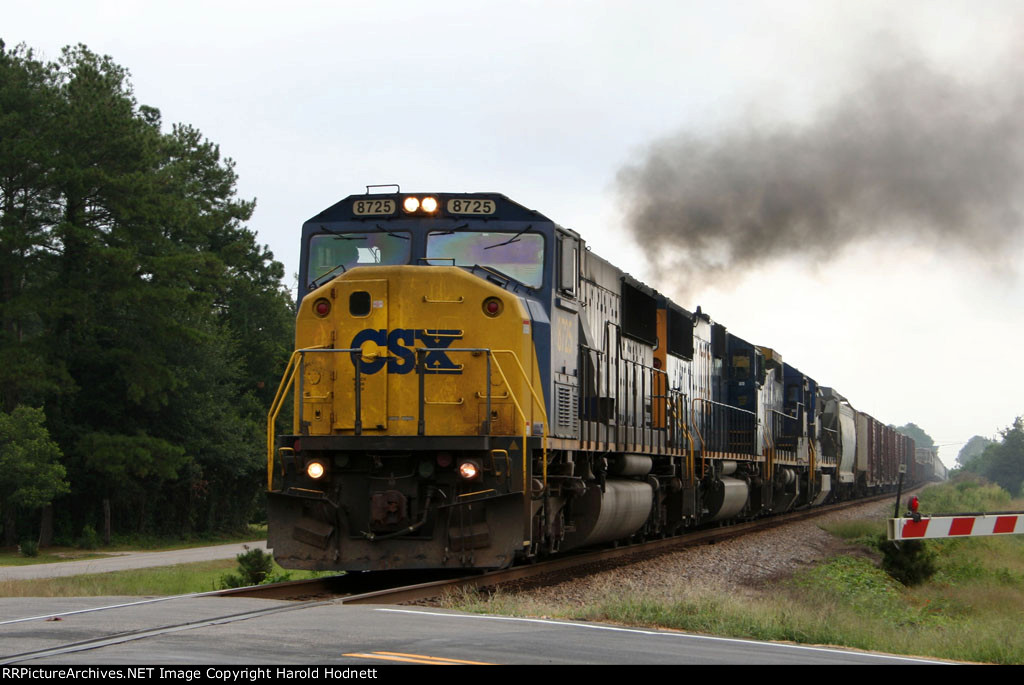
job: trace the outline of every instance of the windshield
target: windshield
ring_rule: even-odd
[[[409,232],[376,232],[372,233],[354,233],[320,234],[312,236],[310,241],[307,286],[333,270],[338,274],[342,273],[342,266],[346,271],[356,266],[367,265],[396,265],[409,263],[411,251],[411,241]]]
[[[452,260],[456,266],[484,266],[493,268],[532,288],[539,288],[543,285],[544,237],[536,233],[486,232],[449,232],[433,232],[428,235],[426,255],[428,260]]]

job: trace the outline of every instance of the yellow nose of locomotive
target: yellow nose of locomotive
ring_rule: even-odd
[[[530,317],[518,297],[457,267],[383,266],[352,269],[304,298],[297,319],[296,344],[302,352],[295,406],[295,433],[313,435],[459,436],[521,433],[524,413],[528,426],[534,422],[529,386],[540,387],[532,342]]]

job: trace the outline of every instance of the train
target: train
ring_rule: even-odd
[[[937,456],[920,454],[911,439],[855,408],[843,395],[802,372],[774,349],[748,342],[700,309],[691,312],[592,252],[578,233],[498,193],[414,193],[367,187],[367,193],[348,196],[302,224],[295,346],[267,419],[268,544],[281,566],[292,569],[367,571],[394,569],[496,569],[578,549],[675,535],[698,526],[720,525],[892,490],[935,477]],[[286,405],[291,406],[291,431],[277,435],[277,420]]]

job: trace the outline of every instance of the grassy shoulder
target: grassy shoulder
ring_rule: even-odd
[[[238,570],[238,561],[231,559],[95,574],[87,574],[57,578],[9,581],[0,581],[0,597],[72,597],[95,596],[166,596],[218,590],[225,587],[225,577]],[[317,572],[295,571],[286,571],[275,563],[273,567],[273,575],[278,580],[299,580],[317,576]]]
[[[558,617],[699,632],[732,637],[821,644],[968,661],[1008,664],[1024,664],[1024,632],[1019,629],[1024,607],[1024,535],[928,541],[927,545],[936,553],[937,573],[928,581],[912,588],[904,587],[879,568],[869,556],[839,556],[769,586],[742,595],[692,587],[683,582],[642,593],[623,593],[612,588],[582,604],[556,605],[514,595],[467,593],[446,599],[450,608],[486,613]],[[977,484],[933,486],[921,494],[922,512],[1004,510],[1024,508],[998,488]],[[860,544],[877,558],[878,536],[884,532],[884,519],[846,522],[826,528],[829,532]]]
[[[245,530],[235,534],[215,535],[184,539],[170,539],[152,536],[138,536],[115,538],[109,546],[98,545],[90,549],[81,547],[57,546],[40,549],[36,556],[26,556],[20,552],[18,548],[0,548],[0,566],[17,566],[74,561],[102,557],[109,554],[140,551],[153,552],[258,541],[266,539],[266,524],[261,525],[251,525]]]

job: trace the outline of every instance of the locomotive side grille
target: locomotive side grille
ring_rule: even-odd
[[[564,384],[556,383],[555,414],[555,432],[560,435],[576,435],[578,426],[576,387]]]

